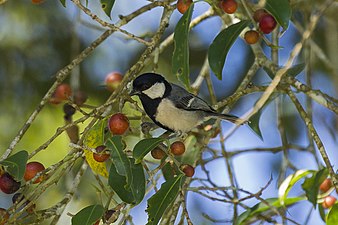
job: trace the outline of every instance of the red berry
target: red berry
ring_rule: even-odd
[[[322,204],[323,208],[330,208],[335,204],[336,200],[336,198],[332,196],[326,196],[324,199],[324,200]]]
[[[324,180],[319,187],[320,191],[324,193],[326,192],[331,188],[333,184],[331,179],[329,178],[328,178]]]
[[[192,177],[194,175],[195,171],[194,167],[193,167],[190,165],[186,164],[182,164],[181,167],[181,169],[187,177]]]
[[[2,208],[0,208],[0,225],[2,225],[6,224],[6,223],[8,220],[10,216],[10,215],[7,211],[6,209]]]
[[[222,0],[220,4],[221,4],[221,7],[225,13],[230,14],[232,14],[236,12],[237,8],[237,2],[234,0]]]
[[[259,22],[259,26],[261,31],[266,34],[268,34],[272,32],[275,28],[277,24],[277,23],[273,16],[269,14],[263,16],[262,17]]]
[[[170,147],[170,152],[175,155],[182,155],[185,151],[185,147],[184,143],[180,141],[175,141],[177,142],[172,143]]]
[[[52,104],[58,104],[62,102],[63,101],[68,100],[72,93],[71,87],[67,84],[60,84],[56,89],[53,95],[49,101]]]
[[[247,31],[244,35],[244,38],[247,43],[250,44],[254,44],[258,42],[259,38],[259,34],[258,32],[254,30],[249,30],[251,31]]]
[[[268,15],[269,13],[264,9],[259,9],[255,11],[253,15],[253,19],[257,22],[259,22],[264,15]]]
[[[28,163],[27,163],[25,172],[24,177],[25,180],[28,181],[35,177],[37,173],[41,172],[41,171],[45,170],[45,167],[39,162],[30,162]],[[39,177],[33,182],[35,184],[41,182],[43,179],[43,175]]]
[[[127,117],[123,114],[122,113],[118,113],[113,115],[112,115],[109,120],[108,123],[109,130],[110,130],[112,134],[117,135],[121,135],[125,133],[129,127],[129,121]]]
[[[0,176],[0,188],[3,192],[7,194],[11,194],[17,191],[20,187],[21,183],[14,180],[14,178],[10,175],[11,174],[5,173]]]
[[[105,79],[105,83],[106,87],[109,91],[113,91],[118,87],[121,82],[123,78],[122,74],[118,72],[112,72],[108,74],[107,75]]]
[[[193,1],[191,0],[178,0],[177,3],[177,5],[176,6],[178,11],[183,14],[188,10]]]
[[[154,159],[163,159],[161,158],[165,157],[166,154],[165,153],[163,150],[157,147],[151,151],[151,154]]]
[[[98,153],[93,153],[93,158],[98,162],[103,162],[107,160],[110,156],[111,155],[106,153],[106,148],[107,150],[106,146],[102,145],[97,147],[96,148],[96,152]]]

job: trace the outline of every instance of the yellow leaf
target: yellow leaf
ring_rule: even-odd
[[[84,144],[88,147],[91,148],[95,148],[100,145],[103,145],[104,141],[104,130],[107,125],[107,121],[108,120],[104,119],[102,120],[97,122],[89,131],[86,136],[84,140]],[[102,176],[107,178],[108,176],[108,172],[106,166],[107,165],[103,162],[97,162],[93,157],[93,153],[89,150],[84,150],[86,160],[91,169],[96,173]]]

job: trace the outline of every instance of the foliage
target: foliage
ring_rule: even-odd
[[[77,12],[79,16],[74,22],[64,18],[58,25],[48,17],[48,23],[44,30],[60,28],[60,33],[56,32],[50,38],[56,47],[44,46],[44,42],[35,41],[34,45],[41,44],[41,49],[54,50],[65,63],[46,59],[48,67],[59,68],[54,75],[48,74],[48,85],[44,82],[43,96],[25,123],[11,139],[0,160],[0,175],[7,171],[16,180],[22,182],[20,191],[25,197],[13,203],[7,211],[11,214],[7,222],[24,224],[33,222],[56,224],[66,217],[73,224],[93,224],[100,220],[106,224],[113,223],[116,218],[120,224],[130,223],[137,224],[138,219],[133,212],[147,203],[147,224],[200,223],[194,217],[195,211],[205,211],[204,204],[197,208],[188,207],[190,202],[187,194],[201,197],[206,203],[211,201],[222,209],[229,206],[236,210],[225,216],[226,220],[238,225],[295,220],[293,214],[283,212],[292,210],[291,206],[301,208],[305,201],[320,211],[311,211],[308,218],[317,213],[328,224],[338,224],[337,203],[327,211],[320,205],[325,197],[338,188],[334,154],[330,155],[324,135],[331,132],[330,126],[319,129],[314,122],[318,115],[316,106],[321,105],[335,122],[338,114],[337,99],[331,96],[323,89],[312,88],[312,80],[316,78],[315,70],[323,69],[327,79],[333,79],[335,65],[331,61],[331,56],[316,42],[322,33],[315,29],[324,29],[322,24],[331,16],[325,12],[334,4],[332,0],[314,2],[310,8],[303,6],[302,1],[275,0],[259,1],[237,1],[239,9],[230,15],[224,13],[216,0],[195,1],[185,13],[177,18],[175,1],[144,1],[141,6],[134,2],[127,13],[122,10],[127,1],[103,0],[98,1],[60,0],[59,4],[47,1],[34,6],[36,11],[43,12],[39,18],[45,18],[49,9],[62,14],[60,18]],[[246,111],[242,117],[248,123],[242,126],[235,126],[226,132],[217,120],[209,120],[184,136],[161,134],[147,127],[147,119],[140,104],[128,95],[128,88],[133,79],[144,71],[159,71],[192,91],[204,93],[202,82],[206,83],[211,101],[218,110],[226,114],[230,107],[240,111]],[[237,165],[234,155],[246,156],[252,153],[269,152],[281,156],[277,171],[271,171],[272,177],[265,186],[257,191],[243,187],[235,169]],[[102,56],[107,49],[118,56],[114,59],[122,58],[130,42],[141,46],[125,64],[125,68],[114,68],[126,71],[121,82],[111,93],[102,89],[98,90],[92,82],[97,77],[86,71],[101,62],[107,69],[113,63],[111,59]],[[43,181],[38,184],[23,181],[26,163],[46,150],[54,158],[50,147],[62,135],[67,135],[70,140],[67,147],[61,144],[60,148],[69,148],[69,152],[43,171]],[[31,149],[14,152],[26,144],[25,138],[50,103],[59,119],[62,115],[56,112],[63,104],[63,126],[55,121],[48,121],[47,125],[55,133]],[[278,24],[270,36],[259,31],[261,41],[246,48],[253,53],[249,58],[238,49],[245,32],[260,27],[253,19],[254,11],[263,7],[275,18]],[[222,25],[198,54],[195,48],[198,27],[205,25],[210,18],[216,18]],[[108,116],[118,112],[125,114],[130,119],[130,129],[122,135],[112,135],[107,127]],[[259,136],[254,147],[246,149],[244,143],[236,143],[239,150],[233,150],[232,133],[240,131],[239,127],[245,129],[249,127]],[[56,87],[68,80],[73,90],[71,97],[62,103],[53,101]],[[238,81],[236,89],[231,96],[218,98],[219,92],[217,84],[225,85],[229,79]],[[237,67],[246,70],[241,78],[226,72],[234,57],[233,51],[243,64]],[[169,145],[182,137],[187,150],[182,156],[173,156],[168,149]],[[10,41],[6,39],[6,44],[0,44],[0,49],[5,48],[2,64],[6,65],[17,55]],[[123,51],[101,47],[112,39],[116,33],[123,34]],[[2,1],[0,5],[22,16],[22,5],[33,11],[33,5]],[[298,151],[314,160],[317,164],[305,168],[302,162],[294,161],[290,152]],[[96,146],[105,145],[110,158],[105,162],[96,162],[93,156]],[[265,125],[266,121],[277,125],[273,134],[277,134],[279,146],[275,147],[270,139],[271,135]],[[320,193],[320,185],[328,176],[334,181],[329,193]],[[159,21],[155,29],[147,29],[141,15],[146,15]],[[192,165],[196,172],[193,178],[186,177],[180,167],[184,164]],[[160,147],[165,153],[165,157],[160,160],[151,159],[149,152]],[[207,211],[202,219],[208,221],[219,222],[213,211]],[[212,165],[221,159],[227,169],[211,171]],[[291,50],[285,63],[281,64],[279,58],[285,47]],[[90,100],[79,103],[77,94],[84,89]],[[212,176],[221,172],[222,180],[226,177],[226,185],[220,185]],[[35,75],[35,65],[28,64],[20,69]],[[57,198],[50,198],[48,191],[57,186],[60,190]],[[283,35],[296,39],[287,46],[282,46]],[[67,206],[76,201],[86,202],[75,210]],[[93,32],[89,35],[78,32],[82,25]],[[304,136],[306,144],[298,146],[296,136]],[[273,122],[266,114],[271,112],[272,105],[276,110]],[[272,196],[264,194],[274,185],[278,186]],[[62,30],[69,31],[70,26],[72,31],[60,42]],[[33,205],[40,205],[43,200],[51,205],[32,209]],[[114,219],[107,219],[105,213],[112,209]],[[321,61],[321,65],[312,65],[313,57]],[[235,105],[241,98],[245,103],[245,107]],[[264,141],[268,148],[258,148],[260,141]],[[0,73],[14,71],[12,66],[11,69],[1,69]],[[142,32],[133,30],[133,26],[143,28]],[[295,116],[304,122],[299,127]],[[93,41],[91,34],[100,34]],[[94,64],[89,64],[92,57],[96,58]],[[239,141],[246,142],[245,138],[240,135]],[[295,29],[300,33],[300,38],[295,33]],[[214,146],[215,140],[221,148]],[[27,55],[31,49],[25,48]],[[87,186],[81,189],[82,182]],[[170,77],[168,70],[175,76]],[[3,24],[12,24],[10,20]],[[13,34],[13,42],[17,37]],[[51,76],[54,83],[50,83]]]

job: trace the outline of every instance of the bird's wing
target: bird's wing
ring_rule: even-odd
[[[171,93],[169,97],[172,99],[176,106],[176,107],[181,108],[187,110],[199,110],[209,112],[214,112],[215,110],[210,107],[204,100],[190,93],[181,87],[174,84],[170,84],[172,85],[172,89]]]

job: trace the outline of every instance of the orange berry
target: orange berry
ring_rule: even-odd
[[[192,165],[186,164],[182,164],[181,167],[181,169],[187,177],[192,177],[194,175],[195,171],[194,167],[190,166]]]
[[[154,159],[163,159],[161,158],[165,157],[166,154],[165,153],[163,150],[157,147],[151,151],[151,154]]]
[[[330,208],[335,204],[336,200],[336,198],[332,196],[326,196],[324,199],[323,203],[322,204],[323,208],[327,208],[326,209]]]
[[[220,4],[222,9],[223,9],[224,12],[228,14],[232,14],[236,12],[237,8],[237,6],[238,6],[236,1],[234,0],[222,0]]]
[[[329,178],[328,178],[324,180],[319,187],[320,191],[324,193],[326,192],[331,188],[333,184],[331,179]]]
[[[30,162],[28,163],[27,163],[25,172],[24,177],[25,180],[28,181],[35,177],[37,173],[41,172],[41,171],[45,170],[45,167],[39,162]],[[39,176],[33,183],[35,184],[41,182],[43,180],[43,176]]]
[[[192,0],[178,0],[177,3],[176,8],[177,6],[178,11],[183,14],[188,10],[190,6],[193,2]]]
[[[257,22],[259,22],[264,15],[268,15],[269,13],[264,9],[259,9],[255,11],[253,15],[253,19]]]
[[[173,154],[179,156],[177,155],[181,155],[184,154],[185,150],[185,146],[183,142],[179,141],[175,141],[177,142],[172,143],[170,147],[170,152]]]
[[[112,72],[108,74],[107,75],[105,79],[105,84],[107,89],[112,92],[118,87],[121,82],[123,78],[122,74],[118,72]]]
[[[107,160],[110,156],[110,154],[107,154],[106,151],[106,146],[102,145],[97,147],[96,148],[96,152],[98,153],[94,153],[93,151],[93,158],[98,162],[103,162]]]
[[[117,113],[113,115],[112,115],[109,120],[108,123],[109,130],[110,130],[112,134],[117,135],[121,135],[125,133],[129,127],[129,121],[127,117],[123,114],[121,113]]]
[[[258,32],[254,30],[249,30],[251,31],[247,31],[244,35],[244,38],[247,43],[250,44],[254,44],[258,42],[259,38],[259,34]]]

